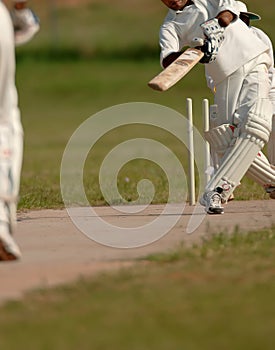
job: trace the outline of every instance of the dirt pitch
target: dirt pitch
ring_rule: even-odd
[[[23,256],[20,262],[5,262],[0,264],[1,287],[0,292],[0,302],[8,300],[21,298],[25,292],[39,288],[46,288],[60,284],[72,282],[82,277],[95,275],[96,273],[128,266],[137,263],[135,259],[157,252],[167,252],[183,241],[188,245],[197,242],[207,235],[223,231],[229,234],[237,227],[243,232],[270,227],[275,224],[275,201],[269,200],[257,201],[234,201],[227,204],[225,215],[207,216],[195,232],[189,235],[186,232],[186,228],[192,214],[193,207],[187,206],[174,228],[162,238],[156,242],[140,248],[130,249],[119,249],[107,247],[99,244],[88,238],[73,225],[65,210],[51,210],[31,211],[19,214],[17,230],[15,236],[23,252]],[[162,211],[163,205],[151,205],[145,211],[135,214],[122,214],[113,210],[109,207],[102,207],[95,209],[100,217],[115,225],[127,227],[141,226],[158,216]]]

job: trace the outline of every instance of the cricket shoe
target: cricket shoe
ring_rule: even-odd
[[[21,257],[21,253],[19,248],[13,238],[7,230],[2,229],[0,232],[0,261],[10,261],[19,259]]]
[[[270,186],[265,188],[267,194],[268,193],[271,199],[275,199],[275,186]]]
[[[222,204],[222,199],[220,193],[219,193],[216,191],[211,191],[204,193],[204,194],[200,200],[200,204],[204,206],[205,206],[205,211],[209,214],[222,214],[224,213],[224,209],[221,204]]]

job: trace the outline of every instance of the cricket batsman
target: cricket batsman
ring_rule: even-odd
[[[211,147],[211,153],[214,169],[218,169],[221,160],[226,150],[230,145],[234,136],[235,125],[223,124],[219,126],[216,125],[220,118],[218,116],[219,111],[218,110],[219,100],[215,97],[215,105],[210,106],[210,130],[204,134]],[[274,160],[274,148],[275,146],[274,123],[272,123],[272,131],[267,145],[268,155],[268,159],[262,152],[258,152],[257,156],[247,171],[246,175],[265,189],[272,199],[275,199],[275,187],[273,187],[275,175]],[[268,72],[270,89],[269,91],[269,95],[273,108],[273,121],[275,122],[274,118],[275,110],[275,82],[274,75],[275,71],[274,66],[274,54],[272,42],[268,36],[259,28],[250,25],[251,21],[260,20],[261,18],[258,14],[248,11],[246,5],[240,1],[236,1],[238,10],[240,11],[240,18],[258,38],[264,42],[269,48],[267,52],[271,60],[271,64]],[[207,65],[205,65],[206,69],[206,78],[208,86],[213,91],[215,96],[220,85],[214,86],[212,77],[207,74]],[[217,95],[219,97],[219,91]]]
[[[214,85],[218,88],[214,98],[219,100],[217,126],[221,127],[229,125],[234,127],[220,163],[219,167],[207,185],[200,201],[208,214],[223,214],[224,210],[222,204],[226,203],[257,156],[269,139],[271,130],[272,106],[269,96],[270,86],[268,72],[272,64],[268,53],[269,47],[249,29],[247,25],[240,19],[236,1],[232,0],[160,0],[170,9],[160,29],[161,66],[166,67],[178,57],[184,47],[200,47],[204,54],[202,61],[206,66],[207,74],[212,77]],[[270,188],[274,188],[275,178],[269,184]],[[228,134],[221,134],[220,139],[226,138]]]

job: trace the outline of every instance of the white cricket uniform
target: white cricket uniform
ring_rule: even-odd
[[[216,60],[206,65],[207,75],[211,76],[216,87],[215,102],[218,106],[219,124],[231,124],[237,126],[242,136],[225,156],[222,161],[226,164],[218,170],[206,187],[206,192],[213,190],[218,187],[223,189],[222,198],[226,201],[250,166],[259,151],[267,140],[270,133],[271,119],[269,96],[270,87],[268,76],[268,72],[272,64],[268,53],[269,47],[251,31],[244,22],[237,18],[225,28],[224,34],[225,38],[219,49]],[[169,10],[159,33],[161,52],[160,57],[161,61],[172,52],[177,52],[186,46],[191,46],[193,37],[205,38],[199,24],[217,16],[223,10],[228,10],[235,14],[239,15],[235,1],[225,0],[193,0],[193,4],[186,7],[181,11]],[[255,139],[250,137],[250,131],[254,136],[254,130],[256,135],[260,134],[261,144],[251,146]],[[248,156],[240,157],[241,149],[245,149]],[[251,145],[246,136],[251,140]],[[239,159],[237,162],[232,159]],[[228,180],[227,173],[230,175]]]
[[[233,122],[232,118],[242,86],[243,76],[242,72],[243,66],[253,59],[257,59],[257,65],[263,63],[269,68],[272,64],[267,53],[269,48],[265,43],[254,35],[243,21],[238,19],[225,28],[225,39],[220,48],[216,60],[210,63],[205,65],[206,74],[212,77],[213,83],[216,86],[221,83],[220,89],[222,96],[229,95],[226,101],[223,97],[219,98],[219,114],[223,116],[223,122],[226,123],[230,121]],[[195,37],[205,38],[200,26],[200,24],[211,18],[217,16],[217,14],[226,9],[238,15],[239,13],[236,9],[235,1],[201,0],[193,0],[194,4],[186,7],[181,11],[174,11],[170,9],[160,29],[160,44],[161,52],[160,57],[161,61],[172,52],[178,52],[184,47],[192,45],[192,39]],[[240,68],[240,75],[237,80],[230,78],[227,82],[227,78],[238,70]],[[226,86],[228,82],[234,85]],[[242,49],[235,50],[236,47]]]
[[[18,106],[18,100],[17,91],[15,83],[15,72],[16,68],[15,57],[14,30],[9,11],[4,4],[0,0],[0,232],[7,224],[11,231],[11,226],[15,223],[16,219],[17,198],[19,190],[22,160],[23,140],[23,132],[21,122],[20,112]]]
[[[267,44],[269,48],[268,52],[272,63],[268,72],[269,76],[270,88],[269,96],[272,103],[273,109],[272,128],[269,141],[267,145],[268,161],[273,165],[275,165],[275,77],[274,58],[274,54],[273,45],[268,35],[259,28],[252,26],[251,25],[251,30],[262,40]]]
[[[249,26],[250,30],[261,40],[265,43],[268,48],[267,52],[270,58],[271,63],[268,71],[270,86],[270,91],[269,95],[273,105],[273,114],[275,114],[275,79],[274,56],[273,45],[270,39],[266,33],[259,28],[253,26]],[[215,93],[216,88],[215,83],[213,79],[209,73],[208,65],[205,65],[205,71],[207,83],[208,87]]]
[[[265,187],[269,184],[274,184],[275,180],[274,178],[275,174],[274,168],[270,165],[275,163],[275,98],[275,79],[274,74],[275,72],[274,67],[273,46],[271,41],[269,37],[260,29],[256,27],[250,26],[250,30],[261,40],[266,44],[269,48],[267,52],[270,58],[271,64],[268,71],[269,83],[269,96],[272,103],[273,109],[273,118],[272,129],[269,140],[267,146],[268,156],[268,160],[262,152],[259,152],[256,159],[252,164],[247,173],[247,176],[251,178],[256,182]],[[219,90],[219,85],[216,87],[211,76],[207,75],[207,70],[206,72],[206,78],[208,86],[215,94],[218,88]],[[214,168],[217,169],[220,161],[220,157],[214,152],[212,155],[212,159],[214,162]],[[221,102],[216,99],[214,100],[217,104]],[[210,125],[211,123],[211,116],[210,118]]]

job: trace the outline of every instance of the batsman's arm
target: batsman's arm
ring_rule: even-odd
[[[188,73],[201,59],[204,55],[203,52],[195,48],[189,48],[182,52],[181,52],[179,56],[169,65],[165,68],[156,76],[148,82],[148,86],[155,90],[161,91],[165,91],[174,85]]]
[[[218,11],[219,11],[216,17],[218,20],[220,25],[225,28],[226,27],[235,19],[238,17],[240,13],[237,6],[236,5],[236,1],[234,0],[208,0],[206,1],[210,6],[210,3],[215,6],[216,6],[218,2]]]
[[[166,68],[167,67],[179,57],[182,53],[183,52],[173,52],[171,53],[162,60],[162,64],[163,68]]]
[[[227,27],[237,16],[236,14],[231,12],[231,11],[226,10],[221,12],[215,17],[218,19],[218,23],[219,23],[221,27]]]

